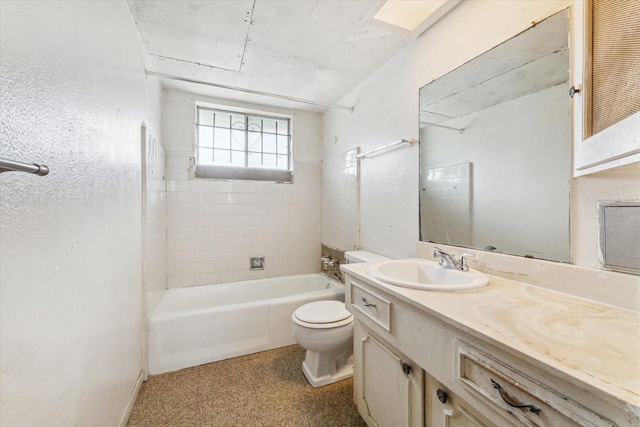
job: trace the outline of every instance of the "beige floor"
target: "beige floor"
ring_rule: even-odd
[[[366,426],[353,404],[351,379],[315,389],[308,384],[301,371],[301,364],[304,359],[304,349],[295,345],[273,350],[185,369],[175,372],[152,376],[144,383],[132,412],[128,425],[132,427],[189,426],[259,426],[326,427],[330,426],[349,427]]]

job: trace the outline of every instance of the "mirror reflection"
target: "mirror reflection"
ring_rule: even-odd
[[[420,89],[420,240],[570,263],[569,223],[571,163],[571,144],[569,82],[568,11],[564,10],[550,17]]]

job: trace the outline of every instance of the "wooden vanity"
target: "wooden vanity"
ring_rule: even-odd
[[[640,314],[635,312],[491,275],[489,285],[482,289],[463,292],[439,292],[408,289],[386,284],[367,275],[368,264],[342,265],[346,280],[346,305],[356,318],[354,330],[354,396],[360,413],[370,426],[604,426],[640,426]]]

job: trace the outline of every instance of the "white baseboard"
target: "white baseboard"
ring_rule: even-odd
[[[132,411],[141,388],[145,378],[145,372],[143,369],[140,373],[127,405],[118,425],[118,427],[126,427],[127,424]]]

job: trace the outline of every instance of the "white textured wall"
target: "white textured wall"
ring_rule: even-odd
[[[572,229],[572,248],[574,263],[583,266],[598,267],[598,250],[599,246],[598,239],[599,230],[598,215],[598,201],[628,200],[640,201],[640,165],[636,164],[623,168],[581,177],[574,180],[574,187],[572,224],[576,224]]]
[[[142,368],[141,127],[143,120],[158,137],[160,87],[145,80],[142,58],[143,47],[126,2],[23,2],[1,1],[0,6],[0,93],[2,109],[0,129],[0,156],[25,161],[37,161],[49,165],[51,173],[44,177],[13,172],[0,174],[0,426],[116,426],[120,420]]]
[[[401,138],[418,137],[418,93],[420,87],[520,32],[531,24],[573,4],[572,0],[480,1],[464,1],[421,36],[414,44],[403,50],[351,93],[339,102],[344,105],[355,105],[354,113],[332,110],[325,113],[324,130],[323,158],[329,158],[361,145],[364,150],[372,149]],[[361,192],[361,248],[394,257],[413,256],[419,234],[418,205],[418,148],[403,147],[363,162]],[[636,198],[639,171],[573,179],[571,224],[573,263],[596,268],[597,236],[598,232],[596,202],[602,199],[612,200]],[[340,189],[324,185],[325,198],[338,193]],[[328,236],[324,242],[335,240]],[[355,225],[350,229],[356,233]]]
[[[358,183],[357,170],[356,149],[351,150],[323,159],[322,168],[322,187],[332,189],[330,193],[323,191],[322,204],[322,242],[326,245],[343,250],[354,250],[357,245],[357,187]]]
[[[188,179],[189,158],[193,156],[195,112],[195,102],[199,101],[263,111],[271,111],[268,107],[210,98],[174,91],[165,91],[163,113],[164,139],[167,155],[168,286],[172,288],[315,272],[319,271],[321,251],[321,177],[320,146],[321,116],[315,113],[277,109],[272,112],[293,115],[293,142],[294,184],[282,184],[263,182],[228,181],[205,179]],[[265,269],[249,271],[250,256],[265,256]]]

